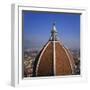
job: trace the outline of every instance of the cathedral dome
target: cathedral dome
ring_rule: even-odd
[[[72,56],[69,50],[63,46],[59,40],[58,41],[57,31],[54,23],[53,26],[51,33],[51,36],[48,42],[46,43],[37,56],[34,63],[33,74],[33,76],[50,76],[65,75],[70,75],[74,74],[74,61]]]

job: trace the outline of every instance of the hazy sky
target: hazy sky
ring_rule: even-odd
[[[55,20],[56,24],[56,27],[58,32],[58,36],[60,40],[65,46],[72,49],[79,48],[80,48],[80,16],[79,14],[75,14],[61,13],[56,13],[40,12],[24,11],[23,12],[23,38],[24,48],[27,49],[35,48],[39,48],[43,47],[44,44],[48,41],[50,37],[50,33],[52,28],[52,25]]]

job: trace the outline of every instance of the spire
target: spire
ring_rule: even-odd
[[[55,22],[54,22],[52,27],[52,31],[50,32],[56,32],[57,34],[56,25],[55,27]]]
[[[58,33],[55,25],[55,22],[54,22],[52,27],[50,40],[53,41],[57,41],[58,40],[57,33]]]

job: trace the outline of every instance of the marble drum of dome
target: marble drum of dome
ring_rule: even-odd
[[[61,8],[43,7],[39,7],[31,6],[25,5],[27,6],[19,5],[12,5],[12,18],[16,18],[13,20],[12,21],[12,28],[14,31],[12,38],[14,38],[14,39],[13,43],[16,44],[11,46],[15,49],[13,49],[13,53],[12,54],[14,61],[12,61],[12,85],[19,85],[17,84],[28,82],[27,79],[44,78],[48,78],[59,77],[61,80],[62,82],[62,79],[67,79],[75,81],[74,79],[76,78],[76,81],[81,80],[82,80],[82,76],[84,81],[85,77],[85,64],[82,58],[83,53],[82,48],[82,44],[81,33],[85,33],[85,23],[86,17],[85,19],[86,11],[85,9],[81,9],[75,8],[77,9],[67,8]],[[69,77],[68,78],[64,78],[67,77]]]

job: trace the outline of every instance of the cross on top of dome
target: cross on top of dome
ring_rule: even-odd
[[[58,39],[57,32],[58,34],[55,24],[55,22],[54,22],[52,27],[50,40],[53,41],[57,41]]]
[[[57,33],[56,26],[55,27],[55,23],[54,21],[52,28],[51,33]]]

